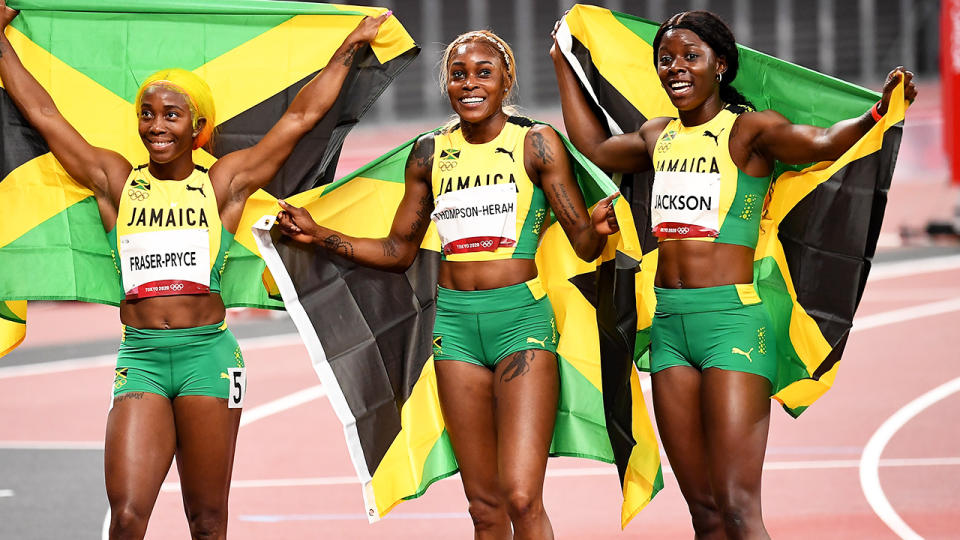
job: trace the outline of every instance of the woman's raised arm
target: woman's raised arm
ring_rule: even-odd
[[[376,37],[379,27],[393,13],[388,11],[377,17],[365,17],[356,28],[348,35],[327,64],[310,82],[301,89],[281,118],[258,143],[250,147],[227,154],[215,163],[210,173],[216,185],[226,182],[231,200],[245,201],[256,190],[266,186],[273,178],[290,155],[298,141],[320,121],[333,105],[337,98],[358,50]]]
[[[8,95],[33,128],[43,137],[53,154],[72,178],[95,193],[103,215],[105,207],[113,208],[115,214],[115,197],[110,196],[111,181],[118,192],[131,169],[129,162],[116,152],[92,146],[83,137],[61,114],[50,95],[26,69],[5,34],[6,28],[18,13],[6,5],[5,0],[0,0],[0,77]],[[95,109],[96,105],[91,103],[91,108]]]
[[[876,107],[876,118],[872,109],[859,117],[841,121],[827,128],[806,125],[792,124],[783,116],[772,111],[765,111],[757,115],[758,126],[753,146],[757,153],[763,155],[770,161],[776,160],[789,164],[800,164],[837,159],[876,124],[878,118],[886,113],[894,89],[902,78],[904,82],[904,97],[911,101],[917,97],[917,90],[912,80],[913,74],[902,67],[896,68],[889,73],[884,86],[882,98]]]

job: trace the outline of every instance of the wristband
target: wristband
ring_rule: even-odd
[[[880,106],[880,101],[879,101],[873,105],[870,110],[870,113],[874,121],[878,123],[882,117],[878,110],[879,104]]]

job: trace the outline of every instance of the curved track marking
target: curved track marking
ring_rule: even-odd
[[[872,509],[893,532],[905,540],[922,540],[921,536],[911,529],[896,512],[884,494],[879,478],[880,457],[886,445],[897,431],[918,414],[930,406],[956,392],[960,392],[960,376],[929,391],[907,404],[886,420],[872,436],[866,446],[860,460],[859,473],[861,487]]]

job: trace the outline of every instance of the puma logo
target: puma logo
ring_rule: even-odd
[[[189,191],[199,191],[201,195],[205,198],[206,198],[206,196],[203,190],[203,186],[195,187],[188,185],[187,184],[186,189]]]
[[[495,150],[495,153],[503,153],[509,156],[512,162],[516,160],[514,160],[513,152],[501,147],[497,147]]]
[[[754,349],[752,348],[748,351],[744,352],[744,351],[736,347],[733,347],[731,351],[733,354],[737,354],[745,356],[752,364],[752,359],[750,355]]]
[[[719,146],[718,139],[718,138],[722,133],[725,129],[726,128],[722,128],[715,136],[711,131],[705,129],[702,135],[713,139],[715,143],[715,145]]]
[[[527,343],[535,343],[540,345],[541,347],[545,347],[545,344],[546,338],[543,340],[538,340],[534,338],[530,337],[527,338]]]

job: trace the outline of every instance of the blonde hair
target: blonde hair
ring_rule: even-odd
[[[505,68],[509,86],[507,94],[503,101],[503,110],[509,115],[517,114],[512,104],[517,84],[516,63],[512,49],[504,40],[489,30],[477,30],[462,34],[452,41],[446,48],[442,57],[439,79],[442,94],[447,95],[447,86],[449,82],[449,66],[450,58],[456,47],[463,44],[475,42],[485,44],[498,53]]]
[[[200,148],[209,141],[215,127],[215,109],[213,97],[209,87],[204,80],[192,72],[177,68],[172,68],[159,71],[149,76],[140,87],[135,100],[135,109],[139,114],[144,94],[150,87],[159,86],[169,89],[184,96],[190,109],[192,125],[195,131],[198,126],[200,118],[204,118],[206,122],[202,129],[194,138],[193,149]]]

